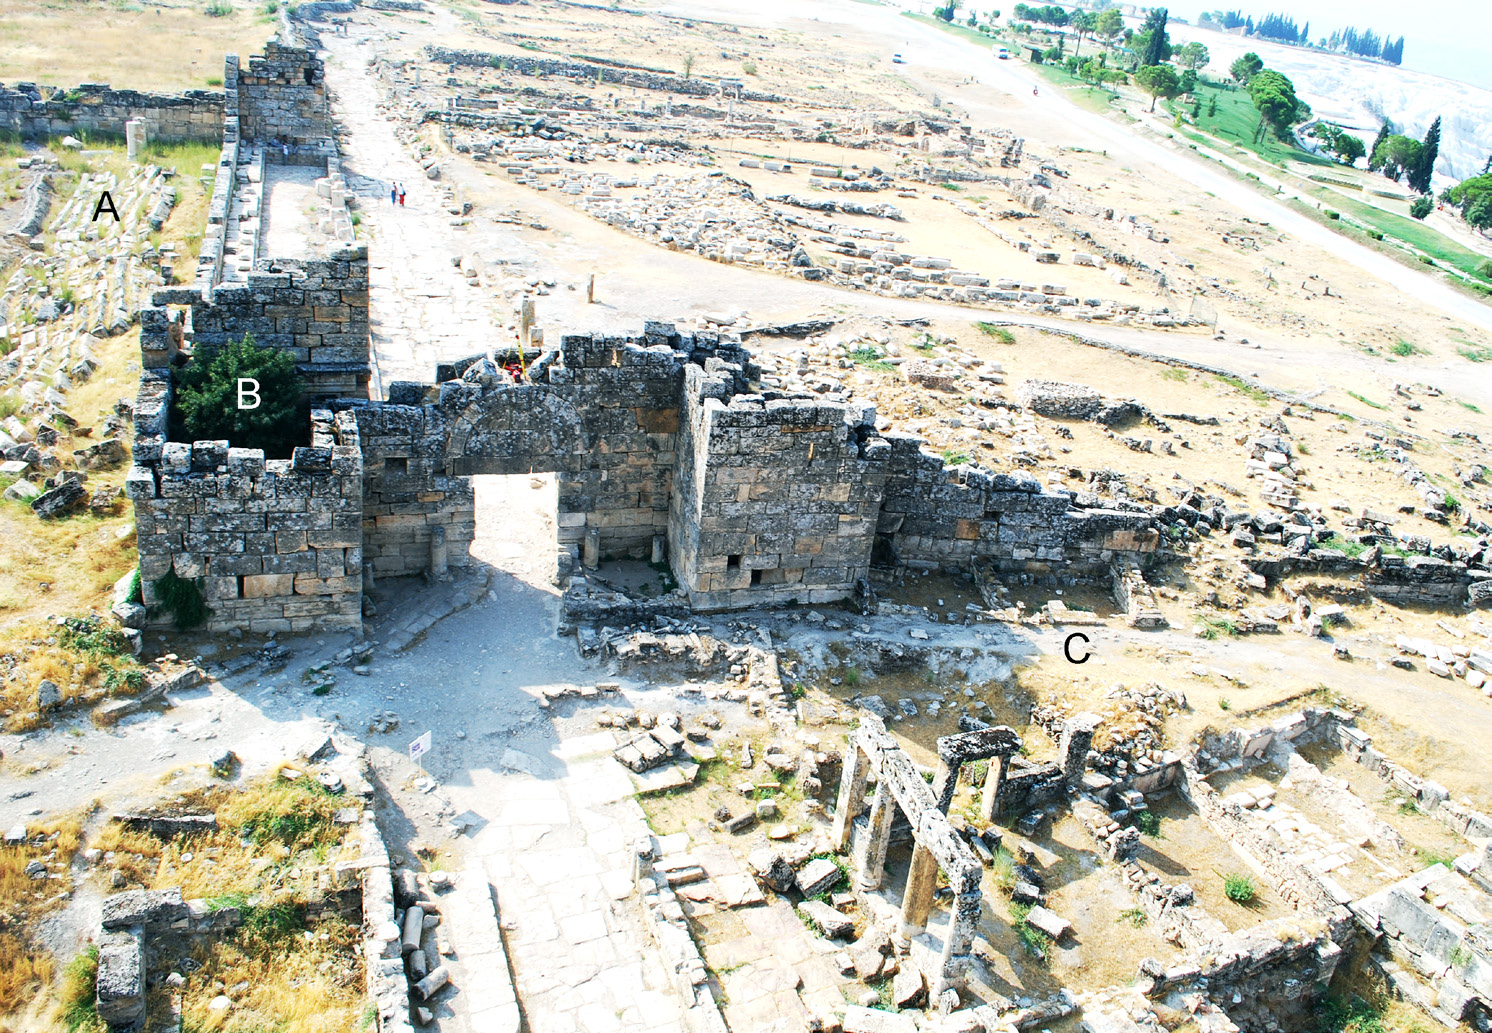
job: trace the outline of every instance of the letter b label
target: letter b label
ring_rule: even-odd
[[[237,382],[237,408],[241,410],[248,410],[257,409],[261,403],[259,392],[260,387],[259,380],[252,378],[239,378]]]

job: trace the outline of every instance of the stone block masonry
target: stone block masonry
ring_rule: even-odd
[[[713,371],[690,366],[685,375],[678,483],[669,517],[670,553],[676,575],[696,606],[705,610],[794,601],[813,603],[844,599],[869,572],[872,539],[886,476],[887,443],[873,434],[873,410],[809,400],[730,395],[729,380],[739,371],[717,362]]]
[[[238,71],[238,93],[240,128],[244,138],[267,142],[283,141],[293,147],[310,145],[318,148],[333,134],[323,64],[311,48],[302,45],[287,24],[281,31],[281,38],[267,42],[264,54],[251,57],[247,68]]]
[[[368,351],[369,325],[368,265],[366,245],[348,246],[322,259],[271,261],[269,271],[249,274],[244,285],[218,285],[201,294],[194,288],[169,289],[155,293],[157,307],[141,310],[141,340],[143,363],[147,368],[167,368],[172,360],[167,333],[169,318],[163,305],[185,303],[191,307],[194,342],[198,348],[224,345],[251,333],[258,345],[291,351],[312,396],[343,396],[365,394],[370,374]]]
[[[363,476],[357,425],[351,414],[312,413],[312,445],[295,449],[291,460],[266,460],[262,450],[231,448],[226,441],[170,442],[165,434],[171,382],[164,373],[146,370],[137,404],[135,463],[127,477],[126,492],[134,504],[144,600],[148,608],[159,605],[158,583],[170,572],[199,583],[210,612],[208,630],[246,629],[258,633],[361,628]],[[164,623],[170,615],[158,613],[152,620]]]
[[[142,121],[148,139],[168,142],[191,141],[217,141],[221,139],[226,97],[219,91],[193,90],[177,94],[144,93],[132,90],[117,90],[102,84],[85,84],[69,89],[22,82],[11,87],[0,85],[0,130],[29,139],[86,133],[124,138],[128,121]]]
[[[997,473],[970,466],[946,468],[943,458],[925,449],[922,439],[906,435],[886,434],[890,447],[887,481],[877,531],[897,562],[928,569],[967,570],[980,562],[1002,577],[1061,577],[1109,584],[1111,566],[1117,559],[1134,567],[1152,558],[1161,542],[1149,512],[1079,508],[1072,492],[1044,492],[1037,480],[1024,472]]]

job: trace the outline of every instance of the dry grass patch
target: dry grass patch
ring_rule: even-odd
[[[114,855],[113,866],[124,872],[129,884],[153,890],[179,886],[185,898],[220,899],[259,897],[278,899],[302,898],[315,887],[316,872],[354,849],[343,844],[343,827],[334,823],[336,811],[354,802],[328,793],[309,775],[288,780],[284,774],[295,769],[283,768],[243,786],[216,784],[188,791],[152,810],[165,814],[215,814],[219,825],[217,832],[167,841],[110,822],[90,844]]]
[[[337,1033],[357,1029],[364,1014],[358,924],[333,912],[316,913],[307,905],[321,897],[328,868],[357,855],[356,840],[334,821],[336,811],[357,801],[329,794],[311,776],[285,777],[294,769],[282,768],[242,786],[214,784],[184,792],[152,810],[164,814],[216,814],[218,831],[169,841],[110,822],[89,844],[113,855],[104,868],[121,870],[130,886],[157,889],[179,887],[185,899],[202,898],[219,907],[238,907],[244,917],[240,929],[196,945],[182,1004],[186,1028],[205,1031],[274,1030],[278,1033]],[[235,1003],[225,1017],[208,1011],[209,1001],[225,992]]]
[[[91,609],[108,609],[114,582],[137,564],[132,511],[122,497],[109,512],[98,514],[85,510],[75,515],[53,520],[39,520],[26,504],[10,501],[0,502],[0,539],[8,544],[0,553],[0,619]],[[67,412],[84,428],[96,428],[121,397],[133,400],[138,390],[139,343],[137,331],[101,342],[95,353],[101,365],[89,381],[74,388],[69,394]],[[123,487],[128,467],[127,461],[110,470],[88,471],[88,488]],[[71,468],[71,451],[98,442],[102,435],[73,434],[62,438],[53,451]],[[22,415],[23,422],[32,423],[32,418]]]
[[[56,0],[43,4],[30,0],[0,0],[0,80],[33,82],[70,87],[82,82],[104,82],[122,88],[170,91],[207,88],[209,79],[222,79],[224,53],[250,54],[260,51],[276,26],[264,3],[235,2],[231,13],[220,17],[208,16],[206,0],[164,0],[146,5],[128,2],[100,5],[80,0]]]
[[[38,687],[46,679],[58,687],[63,703],[112,695],[133,695],[145,685],[144,669],[130,653],[126,639],[111,618],[92,615],[22,622],[0,631],[1,714],[7,731],[24,731],[40,726],[46,719],[37,706]]]
[[[37,918],[60,907],[73,888],[70,865],[81,840],[81,820],[76,815],[28,828],[29,835],[25,844],[0,846],[0,1016],[6,1015],[31,1003],[55,978],[55,962],[51,955],[27,936]],[[25,870],[36,861],[45,866],[46,876],[35,879]],[[6,1019],[0,1018],[0,1029],[7,1028]]]

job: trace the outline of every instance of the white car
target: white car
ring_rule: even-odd
[[[1004,60],[1008,60],[1010,56],[1007,48],[1003,47],[1000,47],[995,50],[997,59]]]

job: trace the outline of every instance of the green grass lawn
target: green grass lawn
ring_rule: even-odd
[[[1054,86],[1064,89],[1069,100],[1091,111],[1106,113],[1111,111],[1115,95],[1111,90],[1088,83],[1069,72],[1060,64],[1044,63],[1035,66],[1037,73]],[[992,48],[1002,45],[1011,51],[1011,60],[1029,64],[1024,58],[1017,56],[1025,53],[1025,42],[1002,34],[986,35],[963,24],[945,22],[930,16],[902,12],[904,16],[961,37],[984,47],[992,52]],[[1085,59],[1098,53],[1099,48],[1090,41],[1086,41],[1078,54]]]
[[[1474,276],[1476,268],[1487,259],[1412,217],[1399,215],[1344,195],[1325,187],[1318,187],[1308,192],[1322,202],[1323,206],[1335,209],[1385,234],[1400,240],[1442,262]]]
[[[1201,102],[1196,128],[1221,140],[1236,144],[1256,154],[1265,161],[1275,165],[1292,160],[1319,166],[1334,167],[1334,162],[1303,150],[1293,144],[1280,141],[1268,128],[1257,143],[1253,139],[1260,115],[1247,94],[1242,89],[1230,90],[1217,84],[1204,81],[1199,83],[1196,96]],[[1192,102],[1179,99],[1170,103],[1173,110],[1183,110],[1190,114]],[[1216,114],[1209,114],[1211,103],[1216,98]]]
[[[947,31],[988,48],[996,44],[996,37],[982,33],[968,26],[961,21],[945,22],[941,19],[926,15],[903,11],[902,15],[915,21]]]
[[[1134,119],[1115,106],[1122,98],[1111,88],[1090,83],[1071,73],[1063,66],[1051,63],[1043,63],[1034,67],[1038,74],[1050,84],[1063,90],[1065,98],[1083,108],[1100,113],[1111,113],[1123,115],[1131,123]],[[1088,52],[1084,51],[1079,55],[1086,60]]]

